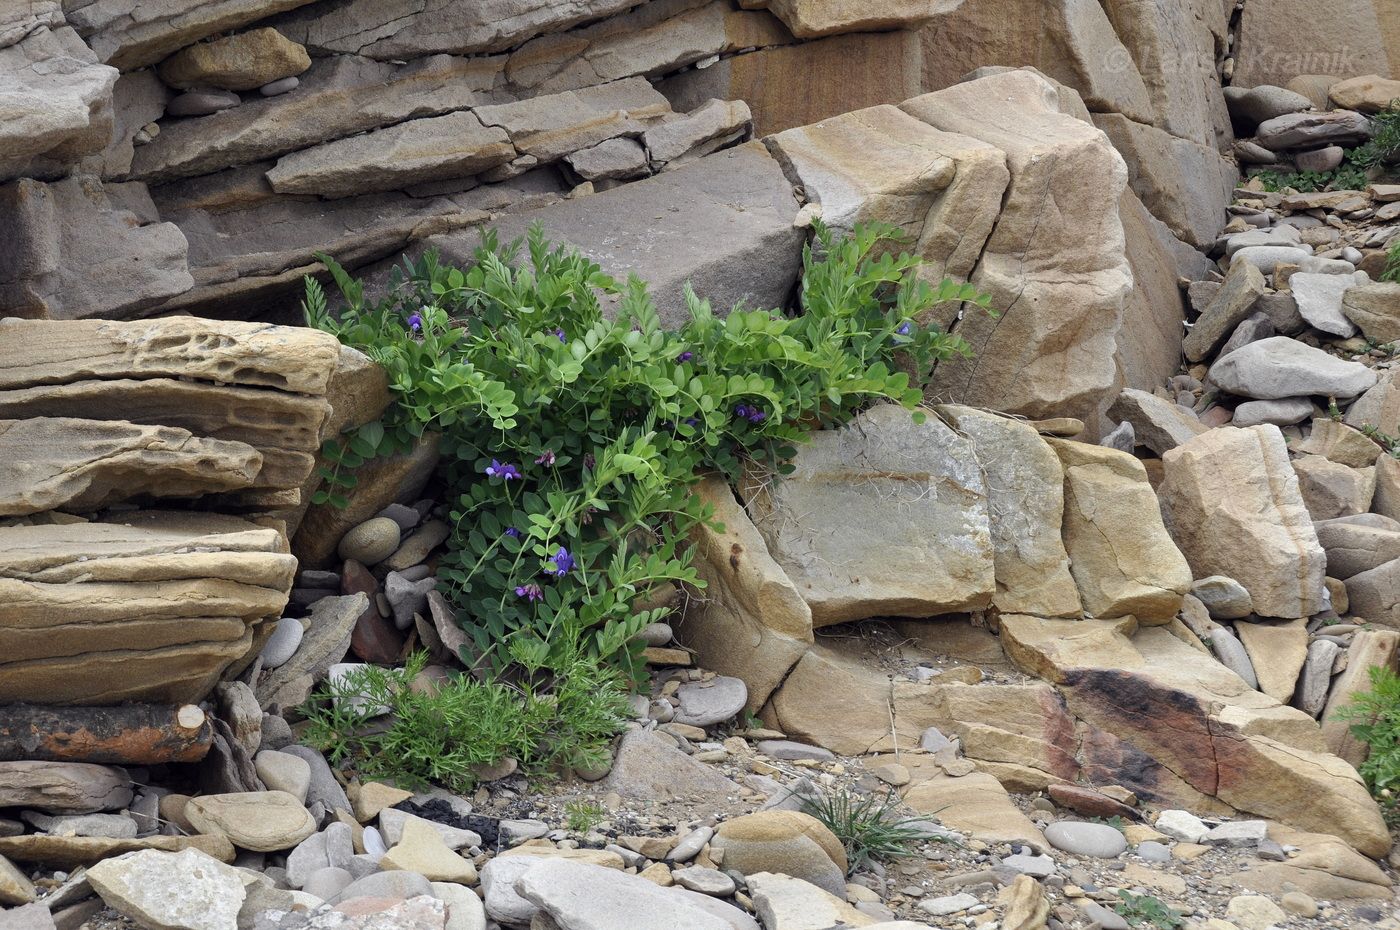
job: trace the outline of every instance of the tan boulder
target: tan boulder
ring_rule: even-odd
[[[766,0],[766,5],[798,38],[810,38],[848,32],[879,31],[894,29],[907,29],[918,26],[935,14],[956,6],[956,0],[824,0]]]
[[[694,566],[707,587],[688,601],[675,631],[681,643],[695,651],[696,661],[705,668],[743,680],[748,688],[748,712],[756,714],[813,642],[811,611],[787,575],[769,554],[764,542],[723,478],[709,477],[697,484],[694,493],[714,508],[713,518],[724,530],[707,525],[698,526],[691,535],[698,555]]]
[[[794,472],[771,482],[755,477],[746,498],[753,520],[773,556],[811,608],[814,627],[877,616],[932,616],[981,608],[989,605],[995,584],[985,482],[970,443],[933,416],[915,424],[912,412],[889,403],[865,411],[844,429],[815,432],[792,460]]]
[[[225,836],[239,848],[255,851],[270,852],[292,848],[316,831],[316,824],[310,813],[294,796],[282,791],[263,791],[242,793],[206,795],[191,799],[185,808],[185,815],[199,833]]]
[[[1338,719],[1338,711],[1354,702],[1359,694],[1372,690],[1370,672],[1375,667],[1394,669],[1400,650],[1400,633],[1390,630],[1361,630],[1354,635],[1347,653],[1347,666],[1333,682],[1325,709],[1320,719],[1323,735],[1330,751],[1354,766],[1359,766],[1369,755],[1369,745],[1355,738],[1350,729],[1355,721]]]
[[[1198,578],[1221,574],[1236,579],[1249,591],[1257,615],[1288,619],[1312,616],[1323,609],[1326,556],[1319,545],[1280,431],[1272,425],[1242,429],[1229,427],[1210,430],[1163,456],[1165,478],[1158,490],[1164,522]]]
[[[941,406],[937,411],[947,422],[972,442],[974,453],[986,477],[996,585],[992,606],[1004,613],[1024,613],[1048,617],[1079,616],[1082,611],[1078,590],[1070,572],[1069,557],[1059,533],[1064,507],[1064,474],[1057,455],[1032,427],[1015,420],[961,406]]]
[[[475,884],[478,874],[473,863],[451,849],[431,824],[412,818],[404,823],[401,840],[385,853],[379,867],[384,870],[404,870],[422,875],[432,881],[451,882],[464,885]]]
[[[1374,512],[1400,521],[1400,459],[1385,454],[1377,461],[1376,472],[1376,485],[1372,507]]]
[[[248,91],[284,78],[302,74],[311,66],[311,58],[303,46],[286,38],[274,28],[264,27],[189,46],[162,62],[158,69],[161,79],[168,85],[179,88],[213,87],[234,91]]]
[[[1293,460],[1292,465],[1297,477],[1299,491],[1309,514],[1314,521],[1328,520],[1368,513],[1374,495],[1376,478],[1376,468],[1352,468],[1318,455],[1305,455]]]
[[[23,760],[0,762],[0,804],[7,808],[31,808],[52,813],[89,813],[122,809],[132,802],[133,784],[124,770],[115,767],[91,764]]]
[[[1249,870],[1236,873],[1231,879],[1242,887],[1265,894],[1280,895],[1295,889],[1324,900],[1371,899],[1390,899],[1393,894],[1389,877],[1376,863],[1357,852],[1335,836],[1300,831],[1275,823],[1269,823],[1268,838],[1278,843],[1298,848],[1298,852],[1283,863],[1261,862]]]
[[[1359,430],[1369,426],[1391,435],[1400,435],[1400,372],[1386,371],[1374,385],[1352,403],[1343,418],[1344,424]]]
[[[1132,286],[1117,205],[1126,185],[1126,168],[1104,136],[1065,110],[1055,85],[1028,71],[1010,71],[955,86],[905,102],[900,108],[939,129],[976,138],[1005,152],[1011,179],[1003,207],[971,282],[990,296],[997,318],[969,311],[954,328],[973,348],[972,358],[942,361],[935,372],[933,389],[946,400],[1034,417],[1056,416],[1094,408],[1112,388],[1116,374],[1113,345]],[[1048,209],[1060,213],[1063,223],[1044,224],[1041,220]],[[1075,229],[1072,246],[1062,238]]]
[[[1293,452],[1321,456],[1333,462],[1358,469],[1374,465],[1383,451],[1379,445],[1359,430],[1339,421],[1323,417],[1313,418],[1310,434],[1306,439],[1291,446]]]
[[[1235,630],[1246,650],[1259,682],[1259,690],[1285,704],[1291,699],[1300,673],[1306,660],[1309,642],[1306,619],[1301,619],[1290,621],[1276,621],[1240,622],[1235,625]]]
[[[724,867],[748,875],[781,870],[784,874],[809,882],[834,894],[844,892],[847,857],[840,840],[814,816],[796,811],[772,809],[738,817],[720,825],[710,843],[711,848],[723,854]]]
[[[1400,558],[1349,577],[1345,582],[1350,612],[1356,617],[1393,628],[1400,626]]]
[[[1065,479],[1065,507],[1063,535],[1087,616],[1106,618],[1133,616],[1145,625],[1168,624],[1181,608],[1182,598],[1192,584],[1191,570],[1162,523],[1155,496],[1142,463],[1132,456],[1109,448],[1053,438],[1047,440],[1062,462]]]
[[[1378,113],[1392,106],[1395,101],[1400,99],[1400,80],[1393,80],[1374,74],[1339,81],[1331,85],[1328,91],[1330,100],[1337,109],[1354,111],[1371,114]]]
[[[535,157],[541,164],[557,160],[576,151],[619,136],[636,135],[671,112],[670,103],[643,78],[634,77],[601,85],[530,98],[516,102],[477,107],[474,112],[484,126],[503,129],[518,152]]]
[[[1343,0],[1330,6],[1326,17],[1316,16],[1317,8],[1308,0],[1265,0],[1245,9],[1239,25],[1240,41],[1236,50],[1235,85],[1249,88],[1264,84],[1282,86],[1302,74],[1326,72],[1342,78],[1373,74],[1387,77],[1391,74],[1386,42],[1377,13],[1381,5],[1372,0]]]
[[[44,863],[53,866],[67,868],[86,866],[130,852],[151,849],[167,852],[176,852],[186,849],[196,849],[224,863],[233,863],[236,850],[226,837],[213,835],[175,836],[159,835],[136,839],[127,839],[39,834],[29,834],[22,836],[0,838],[0,855],[18,862]]]
[[[1366,337],[1382,344],[1400,341],[1400,283],[1388,282],[1375,282],[1351,288],[1344,292],[1342,310],[1343,315],[1357,325]],[[1400,82],[1392,82],[1399,86]]]
[[[1076,755],[1076,723],[1058,692],[1045,682],[1023,684],[946,685],[937,687],[929,697],[940,718],[937,726],[948,736],[958,736],[964,756],[976,764],[979,770],[992,774],[1010,791],[1025,792],[1041,791],[1053,784],[1075,781],[1081,772]]]
[[[972,839],[994,844],[1009,843],[1028,843],[1043,849],[1048,847],[1040,829],[1017,808],[997,779],[986,773],[976,772],[959,777],[942,774],[911,784],[903,793],[904,803],[918,812],[936,817],[944,826],[970,835]]]

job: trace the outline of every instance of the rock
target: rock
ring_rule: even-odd
[[[1164,519],[1197,576],[1228,573],[1249,592],[1255,612],[1262,616],[1290,619],[1311,616],[1322,609],[1326,556],[1318,544],[1290,466],[1280,432],[1270,425],[1243,430],[1235,428],[1214,429],[1164,456],[1165,479],[1159,490]],[[1247,491],[1250,504],[1242,505]],[[1221,502],[1232,501],[1227,509]]]
[[[453,852],[428,822],[411,817],[403,826],[401,839],[381,858],[381,868],[387,870],[400,869],[420,874],[432,881],[451,882],[467,885],[477,882],[477,872],[472,862]]]
[[[1308,149],[1329,145],[1351,147],[1370,138],[1371,132],[1369,121],[1363,115],[1351,111],[1340,110],[1322,113],[1313,112],[1289,114],[1273,118],[1260,125],[1256,133],[1256,142],[1272,151],[1280,152],[1296,149]]]
[[[227,836],[235,845],[248,850],[269,852],[291,848],[315,832],[315,823],[310,814],[297,798],[283,791],[269,791],[203,796],[193,799],[186,805],[185,815],[199,832]]]
[[[1025,853],[1020,853],[1004,858],[1002,863],[1004,867],[1019,874],[1041,878],[1047,878],[1055,874],[1056,870],[1055,860],[1047,855],[1033,855]]]
[[[475,892],[454,884],[433,882],[431,886],[433,895],[445,904],[447,909],[447,921],[444,930],[486,930],[486,918],[482,901]]]
[[[916,425],[909,410],[891,404],[872,407],[844,429],[816,432],[792,460],[796,470],[779,481],[763,483],[748,496],[748,508],[771,553],[812,609],[814,627],[877,616],[927,616],[987,606],[995,586],[985,484],[970,444],[934,417]],[[927,492],[932,481],[941,487],[937,497]],[[868,561],[852,561],[862,553],[872,556]]]
[[[1381,451],[1376,442],[1357,429],[1330,418],[1316,417],[1312,423],[1312,428],[1306,440],[1292,446],[1292,451],[1325,457],[1333,462],[1354,468],[1365,468],[1374,465]]]
[[[1315,900],[1305,893],[1299,891],[1287,892],[1279,899],[1284,910],[1289,913],[1306,919],[1315,917],[1318,913],[1319,908]]]
[[[1147,392],[1126,387],[1109,410],[1109,417],[1132,424],[1138,443],[1160,455],[1206,431],[1207,427],[1190,411]],[[1039,613],[1035,609],[1022,612]]]
[[[1001,214],[990,234],[970,282],[992,297],[992,305],[1011,308],[995,319],[969,312],[952,328],[976,347],[975,358],[944,361],[937,367],[932,388],[937,395],[966,405],[1036,417],[1058,416],[1106,400],[1114,382],[1114,326],[1131,291],[1131,270],[1124,251],[1117,209],[1128,179],[1121,159],[1101,133],[1063,108],[1053,85],[1029,71],[1012,71],[953,86],[906,102],[900,109],[944,132],[969,136],[1003,151],[1010,177]],[[1075,249],[1066,249],[1061,232],[1033,221],[1049,207],[1046,193],[1062,184],[1087,193],[1073,204],[1081,234]],[[976,190],[996,187],[984,171]],[[1067,341],[1048,335],[1071,332],[1083,335]],[[979,196],[967,209],[985,209]],[[1040,269],[1027,278],[1027,267]]]
[[[277,621],[272,634],[265,645],[260,655],[264,669],[269,670],[279,668],[292,658],[300,644],[304,634],[304,628],[299,620],[292,618],[282,618]]]
[[[712,100],[685,114],[662,122],[647,130],[641,139],[652,162],[663,163],[674,161],[716,140],[730,139],[740,136],[751,127],[752,116],[747,104],[741,100]]]
[[[532,869],[551,861],[550,857],[539,855],[512,855],[495,857],[487,862],[481,872],[480,879],[484,897],[484,907],[487,917],[499,923],[527,926],[539,907],[516,892],[516,881]]]
[[[526,870],[515,882],[517,894],[553,919],[555,925],[573,930],[608,930],[617,926],[618,914],[627,914],[628,926],[644,930],[659,930],[679,926],[692,927],[696,930],[757,930],[757,925],[741,911],[705,895],[679,889],[659,887],[646,879],[593,865],[552,858]]]
[[[637,730],[624,734],[618,746],[611,771],[601,784],[603,791],[615,791],[622,796],[654,800],[665,800],[683,797],[725,797],[738,794],[739,787],[709,766],[692,759],[684,753],[649,732]]]
[[[876,920],[848,904],[843,896],[835,896],[807,882],[784,875],[765,873],[747,876],[749,890],[754,902],[754,908],[765,930],[813,930],[830,927],[859,927],[876,924]]]
[[[1363,283],[1346,290],[1342,296],[1341,313],[1358,327],[1367,338],[1382,344],[1400,341],[1400,283],[1377,282],[1373,283]]]
[[[1047,826],[1044,831],[1045,839],[1057,849],[1076,855],[1108,859],[1115,858],[1127,849],[1127,841],[1122,833],[1113,827],[1101,824],[1067,821],[1060,821]]]
[[[1299,619],[1294,621],[1250,622],[1237,624],[1235,628],[1244,646],[1257,677],[1259,690],[1283,703],[1287,703],[1293,694],[1298,678],[1306,659],[1308,647],[1308,634],[1305,620]]]
[[[52,812],[87,813],[127,808],[133,798],[132,782],[121,768],[90,764],[35,761],[0,762],[0,807],[20,807]]]
[[[1328,91],[1329,98],[1337,109],[1372,114],[1382,112],[1391,106],[1396,99],[1400,99],[1400,81],[1387,79],[1375,74],[1340,81],[1331,85]]]
[[[1189,567],[1164,527],[1156,518],[1155,497],[1141,462],[1126,453],[1066,440],[1049,439],[1050,445],[1060,458],[1065,471],[1064,539],[1087,615],[1106,618],[1133,615],[1145,624],[1165,624],[1175,616],[1192,581]],[[1129,510],[1136,516],[1126,519]]]
[[[1254,847],[1267,838],[1267,825],[1263,820],[1225,822],[1210,830],[1200,842],[1205,845],[1236,847]]]
[[[890,29],[908,29],[920,25],[938,13],[954,8],[957,4],[942,0],[932,5],[902,0],[878,0],[874,2],[860,3],[838,0],[831,2],[820,0],[772,0],[768,7],[798,38],[810,38],[837,33],[875,31]]]
[[[61,11],[50,25],[57,28],[34,28],[21,38],[0,43],[0,73],[7,75],[7,117],[0,134],[0,180],[18,177],[52,178],[65,175],[68,163],[102,150],[108,141],[113,125],[112,92],[119,75],[114,69],[101,65],[72,29],[65,27]],[[36,182],[26,182],[42,189]]]
[[[311,768],[308,762],[300,757],[283,752],[263,750],[255,755],[254,762],[258,776],[269,790],[284,792],[291,795],[301,803],[305,803],[311,780]]]
[[[1294,460],[1293,466],[1298,478],[1300,492],[1313,520],[1325,520],[1365,513],[1369,510],[1375,487],[1375,468],[1359,469],[1351,468],[1320,456],[1306,455]]]
[[[1128,803],[1135,803],[1135,799],[1130,792],[1122,795],[1127,799],[1127,803],[1093,789],[1069,784],[1055,784],[1049,786],[1048,792],[1055,803],[1086,816],[1107,818],[1117,816],[1133,821],[1139,816]]]
[[[926,898],[920,901],[918,906],[921,911],[935,917],[946,916],[964,912],[980,903],[979,899],[974,895],[964,892],[952,895]]]
[[[260,95],[264,97],[272,97],[291,92],[300,86],[300,78],[292,76],[273,81],[259,88]]]
[[[1400,620],[1400,558],[1351,577],[1345,582],[1351,614],[1372,622],[1393,626]]]
[[[1279,116],[1306,111],[1313,108],[1313,102],[1306,96],[1278,86],[1262,84],[1234,94],[1226,93],[1226,99],[1232,116],[1242,117],[1245,122],[1255,126]]]
[[[960,778],[942,774],[913,784],[904,794],[905,803],[916,811],[937,817],[943,825],[986,843],[1026,843],[1044,849],[1047,842],[1036,825],[1017,808],[996,778],[983,772],[975,772]]]
[[[183,93],[173,98],[166,107],[165,115],[172,117],[203,117],[240,106],[243,102],[237,94],[223,91],[199,90]]]
[[[414,582],[406,580],[399,572],[390,572],[385,580],[384,594],[393,612],[395,625],[399,630],[407,630],[414,622],[414,615],[428,613],[427,596],[436,587],[437,579],[430,577]]]
[[[1190,593],[1206,606],[1212,618],[1218,620],[1232,620],[1247,617],[1252,611],[1252,602],[1248,591],[1238,581],[1220,574],[1197,580],[1191,586]]]
[[[353,812],[356,820],[362,823],[368,823],[378,817],[385,809],[394,807],[404,801],[413,797],[414,793],[379,782],[367,782],[362,784],[353,802]]]
[[[36,891],[29,879],[7,859],[0,855],[0,902],[8,907],[24,905],[36,900]]]
[[[184,89],[206,86],[232,91],[248,91],[304,72],[311,66],[311,60],[304,47],[287,39],[275,29],[265,27],[189,46],[162,62],[157,70],[161,79],[171,86]]]
[[[1376,374],[1359,363],[1343,361],[1290,338],[1279,336],[1250,344],[1217,361],[1210,369],[1209,378],[1222,389],[1232,394],[1261,399],[1275,399],[1312,395],[1348,398],[1361,394],[1376,383]]]
[[[787,740],[760,740],[756,745],[757,751],[776,759],[790,761],[805,759],[820,761],[835,761],[836,757],[832,752],[823,748]]]
[[[675,326],[690,318],[683,299],[683,285],[688,282],[716,306],[729,307],[742,301],[751,306],[778,306],[784,302],[797,278],[804,232],[792,225],[798,209],[779,164],[756,142],[723,151],[660,175],[591,196],[502,217],[498,225],[502,242],[523,234],[538,221],[552,241],[569,244],[602,265],[604,272],[622,279],[633,273],[647,282],[664,323]],[[477,232],[432,236],[410,249],[410,255],[437,247],[444,261],[468,264],[480,241]],[[772,261],[755,265],[742,259],[753,254],[767,254]],[[670,209],[677,201],[690,204],[683,218]]]
[[[578,176],[587,181],[593,181],[617,178],[632,178],[648,173],[647,152],[639,143],[629,138],[621,137],[608,140],[566,156],[565,160]]]
[[[142,851],[97,863],[87,870],[87,879],[106,904],[142,925],[157,930],[227,930],[235,925],[245,896],[244,880],[240,871],[193,848],[178,852]]]
[[[73,9],[70,21],[101,59],[117,69],[131,70],[154,64],[179,49],[207,36],[230,30],[303,4],[306,0],[202,0],[194,5],[164,1],[155,6],[142,9],[142,16],[132,16],[130,10],[104,0],[98,0]]]
[[[803,813],[775,809],[742,816],[722,823],[711,842],[711,848],[723,851],[725,868],[749,875],[776,871],[813,884],[835,895],[844,895],[846,864],[846,855],[839,840],[815,818]]]
[[[224,862],[233,862],[235,849],[226,838],[221,836],[153,836],[135,839],[119,839],[100,837],[53,836],[44,834],[30,834],[0,839],[0,856],[16,861],[45,863],[58,867],[86,866],[125,853],[149,849],[167,852],[176,852],[186,849],[196,849]]]
[[[1281,266],[1294,265],[1313,271],[1323,271],[1331,267],[1320,264],[1321,260],[1315,258],[1309,248],[1299,245],[1251,245],[1239,249],[1235,254],[1237,260],[1251,265],[1264,274],[1272,274]]]
[[[675,883],[686,889],[714,897],[725,898],[733,894],[736,888],[734,880],[724,873],[714,869],[698,867],[674,870],[671,875]]]
[[[1063,514],[1064,478],[1058,456],[1030,425],[966,407],[945,405],[937,408],[940,416],[969,440],[986,479],[996,587],[991,603],[1001,612],[1024,612],[1044,616],[1077,616],[1083,610],[1059,529]]]
[[[1343,313],[1343,294],[1356,286],[1369,284],[1369,277],[1363,271],[1351,276],[1342,275],[1298,273],[1291,276],[1289,283],[1298,305],[1299,311],[1307,322],[1319,330],[1348,338],[1356,333],[1356,327]]]
[[[366,565],[374,565],[384,560],[396,550],[400,543],[400,531],[398,525],[388,518],[376,517],[362,523],[351,530],[342,538],[338,548],[338,553],[342,559],[356,561]]]
[[[681,685],[675,696],[679,703],[674,720],[678,723],[699,727],[711,726],[730,719],[744,709],[748,702],[747,688],[741,679],[723,676],[718,676],[708,682],[689,682]]]
[[[1158,831],[1182,842],[1198,843],[1210,829],[1198,818],[1186,811],[1178,810],[1163,810],[1153,825]]]
[[[138,832],[136,821],[126,814],[100,814],[49,816],[31,811],[23,811],[20,817],[42,832],[58,835],[123,839],[135,838]]]
[[[356,620],[372,607],[369,598],[362,592],[345,597],[323,598],[313,605],[310,617],[310,626],[293,656],[258,683],[255,693],[262,705],[296,706],[307,699],[314,684],[325,678],[332,666],[341,663],[349,649]]]
[[[1359,693],[1371,690],[1369,671],[1373,666],[1389,667],[1400,651],[1400,633],[1389,630],[1361,630],[1354,637],[1348,650],[1348,666],[1333,682],[1321,720],[1323,736],[1330,751],[1355,766],[1359,766],[1369,753],[1369,746],[1354,737],[1350,730],[1351,722],[1338,719],[1337,712],[1343,707],[1354,702]]]
[[[1309,398],[1292,398],[1279,400],[1249,401],[1241,404],[1235,409],[1231,425],[1242,428],[1261,425],[1272,425],[1283,426],[1292,425],[1310,417],[1313,413],[1313,404]]]
[[[1267,930],[1275,925],[1284,923],[1288,917],[1282,910],[1265,896],[1235,896],[1227,903],[1226,912],[1227,918],[1242,930]]]
[[[373,873],[354,881],[327,903],[336,904],[360,898],[384,898],[403,899],[432,894],[428,879],[417,873],[399,870],[392,870]]]
[[[713,835],[714,829],[707,827],[700,827],[680,837],[666,857],[671,863],[680,863],[687,862],[695,858],[709,842]]]
[[[1313,717],[1317,717],[1324,709],[1331,680],[1333,664],[1340,649],[1335,643],[1324,640],[1316,640],[1309,646],[1307,656],[1293,700],[1293,705]]]
[[[476,832],[430,821],[394,808],[380,810],[379,828],[388,844],[397,845],[402,839],[407,825],[411,823],[433,829],[448,847],[453,850],[482,845],[482,837]],[[527,821],[500,821],[505,833],[503,841],[508,844],[543,835],[547,831],[529,829],[526,825],[533,825],[539,822]]]
[[[1241,642],[1226,627],[1218,627],[1211,630],[1206,638],[1219,662],[1240,677],[1248,687],[1259,690],[1259,682],[1250,655]]]

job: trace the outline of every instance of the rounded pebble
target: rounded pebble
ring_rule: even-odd
[[[399,548],[401,532],[399,525],[393,520],[386,517],[375,517],[351,529],[341,540],[338,547],[338,555],[345,560],[353,560],[368,566],[376,564],[394,553]]]

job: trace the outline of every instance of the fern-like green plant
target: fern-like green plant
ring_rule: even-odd
[[[1350,733],[1369,747],[1369,754],[1357,769],[1393,821],[1397,805],[1395,795],[1400,786],[1400,675],[1388,667],[1374,666],[1368,670],[1371,689],[1358,695],[1351,703],[1339,709],[1335,719],[1351,722]]]
[[[1387,253],[1386,264],[1380,275],[1380,281],[1391,283],[1400,283],[1400,236],[1395,236],[1392,240]]]
[[[892,791],[883,798],[875,795],[860,796],[843,789],[802,800],[803,811],[817,819],[832,832],[843,845],[848,859],[848,874],[855,874],[873,859],[892,860],[911,858],[917,855],[915,844],[932,841],[944,841],[944,836],[928,833],[926,819],[900,817],[897,811],[899,799]]]

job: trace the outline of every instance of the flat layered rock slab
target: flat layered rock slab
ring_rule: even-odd
[[[305,5],[312,0],[159,0],[134,4],[128,0],[77,0],[64,5],[68,19],[105,63],[124,70],[131,70],[156,63],[172,53],[205,37],[232,30],[255,21]]]
[[[905,408],[887,403],[864,412],[844,429],[814,432],[792,460],[795,471],[775,481],[756,480],[748,497],[750,513],[770,552],[811,608],[814,627],[879,616],[927,617],[988,607],[995,589],[994,552],[989,521],[986,483],[971,442],[931,415],[919,424]]]
[[[19,862],[38,862],[65,868],[91,865],[102,860],[125,853],[149,849],[171,852],[194,848],[226,863],[231,863],[236,855],[233,846],[225,837],[208,835],[186,836],[154,836],[141,839],[122,839],[31,834],[24,836],[0,838],[0,856]]]
[[[711,155],[678,169],[594,195],[501,217],[496,226],[503,242],[524,236],[535,222],[553,242],[569,244],[601,265],[604,272],[624,281],[632,273],[648,282],[663,322],[674,327],[689,319],[682,294],[687,281],[722,313],[742,301],[751,307],[775,307],[785,304],[798,276],[804,232],[792,225],[799,207],[778,163],[756,142]],[[431,237],[409,250],[412,257],[429,248],[438,248],[444,262],[469,264],[481,238],[477,232]],[[390,266],[376,266],[375,280],[382,285]],[[751,262],[752,255],[764,255],[764,262]]]
[[[914,784],[904,791],[904,803],[916,810],[936,818],[945,826],[987,843],[1028,843],[1041,848],[1049,847],[1039,828],[1017,808],[996,778],[983,772],[974,772],[958,778],[942,774]]]
[[[246,444],[198,438],[184,430],[114,421],[99,421],[64,418],[35,418],[24,420],[0,420],[0,516],[24,515],[62,509],[80,512],[147,495],[180,498],[253,487],[263,466],[263,455]]]
[[[624,135],[640,135],[643,129],[671,113],[670,103],[643,78],[630,79],[498,105],[478,107],[474,112],[484,125],[503,129],[520,152],[547,163],[609,139]]]
[[[37,320],[0,319],[0,389],[13,389],[93,380],[146,379],[160,377],[193,379],[250,387],[270,388],[307,395],[324,396],[341,351],[338,341],[330,334],[308,328],[178,317],[145,321],[123,322],[96,320],[56,322]]]

